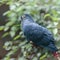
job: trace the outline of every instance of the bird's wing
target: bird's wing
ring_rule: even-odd
[[[47,28],[43,28],[44,32],[44,36],[48,37],[50,39],[47,39],[51,41],[50,42],[54,43],[54,39],[53,35]]]
[[[48,45],[50,42],[55,43],[53,41],[53,37],[50,31],[49,31],[45,28],[35,23],[31,23],[27,25],[25,29],[25,36],[27,36],[27,39],[32,40],[35,44],[40,45]]]
[[[54,39],[54,38],[51,32],[45,28],[43,28],[44,31],[42,40],[40,41],[44,43],[41,43],[46,46],[52,43],[53,44],[55,44]]]
[[[28,23],[24,29],[24,34],[27,38],[28,40],[32,40],[34,42],[39,42],[39,40],[41,40],[43,36],[43,31],[44,31],[42,27],[39,25],[35,23],[30,23],[29,25]]]

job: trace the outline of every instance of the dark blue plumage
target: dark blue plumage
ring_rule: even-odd
[[[46,28],[40,25],[35,22],[34,21],[30,15],[28,14],[24,14],[21,18],[22,30],[25,36],[28,41],[32,41],[34,43],[38,46],[40,46],[44,48],[46,48],[52,52],[58,51],[57,50],[57,48],[55,46],[54,39],[52,33]]]

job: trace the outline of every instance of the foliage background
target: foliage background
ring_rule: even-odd
[[[36,22],[39,24],[40,24],[49,29],[53,34],[56,41],[56,44],[57,48],[60,48],[60,34],[59,36],[60,32],[60,0],[0,0],[0,5],[4,4],[9,5],[9,10],[4,13],[3,16],[7,16],[8,18],[8,22],[4,25],[6,26],[0,26],[0,32],[2,30],[6,31],[5,32],[2,37],[4,38],[5,37],[9,35],[13,38],[11,39],[13,40],[5,42],[4,46],[2,47],[9,51],[3,59],[4,60],[11,60],[11,56],[16,53],[19,48],[20,50],[20,52],[17,58],[17,60],[38,60],[39,59],[40,60],[40,55],[44,53],[43,52],[48,52],[46,51],[48,50],[42,50],[44,51],[42,52],[40,48],[36,47],[35,47],[31,44],[30,43],[26,44],[25,43],[27,42],[24,36],[22,31],[21,30],[21,24],[19,20],[19,18],[22,14],[27,13],[31,14]],[[47,60],[48,56],[51,60],[55,60],[53,56],[48,51],[49,55],[48,53],[45,59],[44,57],[43,60],[47,59],[45,60]],[[58,52],[60,52],[59,50]],[[14,58],[13,60],[15,60]]]

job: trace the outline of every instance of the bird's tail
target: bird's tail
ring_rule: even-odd
[[[53,52],[53,56],[58,60],[60,60],[59,53],[57,52]]]
[[[48,45],[48,47],[49,51],[54,52],[58,51],[57,46],[56,48],[55,44],[52,44],[52,43]]]
[[[53,44],[50,44],[48,47],[49,49],[52,53],[54,57],[58,60],[60,60],[60,59],[57,47]]]

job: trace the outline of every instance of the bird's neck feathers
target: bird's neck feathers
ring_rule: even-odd
[[[32,20],[27,19],[25,21],[24,19],[21,23],[22,29],[26,28],[24,27],[26,26],[30,24],[30,23],[34,23],[34,20],[30,19]]]

